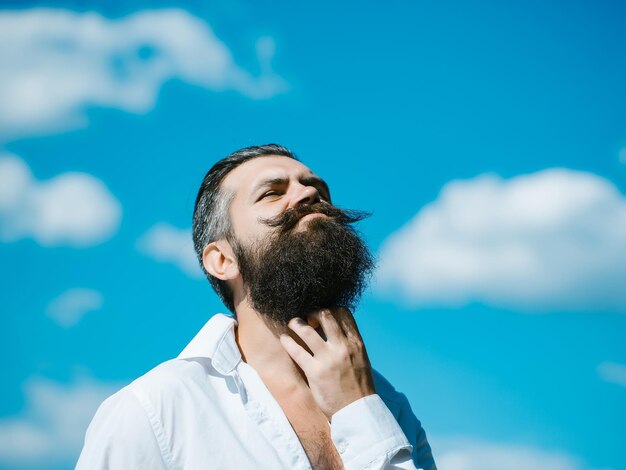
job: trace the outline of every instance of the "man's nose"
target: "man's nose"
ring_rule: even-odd
[[[315,187],[311,186],[301,186],[297,191],[293,198],[291,199],[289,209],[303,204],[312,204],[316,203],[320,201],[320,195],[318,191]]]

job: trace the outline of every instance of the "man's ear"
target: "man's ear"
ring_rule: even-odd
[[[210,243],[203,249],[203,265],[207,272],[218,279],[225,280],[230,280],[236,278],[239,274],[239,269],[231,245],[225,239],[221,239]]]

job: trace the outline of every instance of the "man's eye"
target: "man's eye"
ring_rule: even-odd
[[[274,190],[271,190],[266,192],[261,196],[260,200],[267,198],[267,197],[276,196],[278,195],[278,192]]]

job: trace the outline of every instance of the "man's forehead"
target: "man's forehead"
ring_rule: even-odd
[[[270,177],[288,177],[294,174],[305,176],[308,175],[315,175],[309,168],[299,161],[289,157],[269,155],[254,158],[243,163],[231,171],[223,180],[222,185],[224,189],[235,193],[242,189],[252,190],[256,181]]]

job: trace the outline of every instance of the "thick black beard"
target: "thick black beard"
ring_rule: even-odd
[[[246,248],[241,243],[234,241],[234,248],[243,282],[246,287],[251,306],[274,323],[283,326],[296,316],[306,319],[307,314],[320,309],[342,307],[354,309],[372,274],[375,264],[369,249],[351,224],[367,216],[365,213],[342,210],[324,202],[288,210],[273,219],[262,221],[270,226],[277,228],[268,240]],[[329,218],[313,218],[299,231],[293,230],[301,218],[310,213],[324,213]]]

